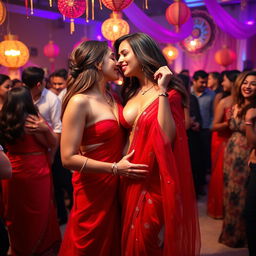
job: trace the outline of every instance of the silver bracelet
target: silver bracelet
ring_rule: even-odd
[[[112,174],[116,176],[117,174],[118,176],[118,167],[116,162],[115,161],[112,165]]]
[[[86,171],[86,167],[88,160],[87,156],[80,170],[79,169],[79,173],[82,173],[85,168]]]

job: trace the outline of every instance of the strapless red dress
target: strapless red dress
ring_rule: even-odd
[[[13,145],[8,145],[8,154],[12,167],[12,179],[2,181],[3,190],[4,216],[9,234],[11,246],[11,255],[16,256],[41,255],[53,255],[57,253],[61,242],[61,236],[54,205],[53,204],[53,194],[51,177],[47,154],[47,149],[37,142],[33,135],[26,134]]]
[[[176,126],[176,137],[172,145],[168,142],[159,125],[157,120],[158,106],[158,99],[156,99],[141,112],[134,124],[131,130],[131,138],[129,152],[135,148],[135,152],[131,159],[131,162],[149,164],[149,176],[145,179],[137,180],[121,177],[120,194],[122,209],[122,239],[121,244],[122,252],[122,256],[192,256],[199,255],[200,247],[200,236],[196,202],[192,177],[184,118],[184,114],[180,95],[177,91],[173,90],[169,92],[169,102]],[[121,123],[129,129],[129,126],[123,117]]]
[[[85,174],[74,171],[72,181],[74,188],[74,201],[64,238],[59,255],[62,256],[116,256],[120,255],[120,211],[118,203],[118,191],[119,177],[108,174]],[[124,142],[124,135],[122,129],[116,120],[103,120],[85,129],[82,145],[100,144],[96,149],[84,154],[86,157],[105,162],[117,162],[121,159]]]
[[[228,127],[226,130],[213,132],[212,136],[211,151],[212,170],[211,175],[208,192],[207,213],[210,217],[218,219],[224,218],[223,217],[223,171],[224,153],[228,140],[231,136],[231,132]],[[225,112],[230,111],[230,109],[226,109]]]

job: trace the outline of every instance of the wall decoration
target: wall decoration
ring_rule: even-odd
[[[180,42],[181,47],[187,52],[189,53],[196,54],[201,53],[208,49],[212,44],[213,43],[215,38],[216,28],[215,24],[210,16],[204,11],[193,11],[192,14],[192,18],[194,23],[193,28],[191,35],[186,38]]]

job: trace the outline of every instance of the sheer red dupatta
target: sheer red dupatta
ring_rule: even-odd
[[[133,138],[131,143],[130,150],[135,149],[135,153],[132,162],[139,163],[147,163],[149,166],[149,171],[152,171],[156,162],[157,162],[160,178],[160,184],[162,196],[165,227],[164,244],[163,256],[192,256],[199,255],[200,247],[200,236],[197,211],[188,150],[187,140],[184,122],[184,114],[181,102],[181,97],[177,91],[173,90],[169,94],[169,100],[172,112],[176,125],[176,137],[173,145],[170,144],[163,133],[157,121],[158,101],[157,99],[152,103],[142,112],[133,128]],[[130,228],[130,224],[133,223],[134,213],[132,210],[136,208],[144,189],[147,187],[147,180],[142,182],[135,181],[128,181],[123,188],[123,194],[127,188],[129,193],[123,198],[128,201],[126,204],[131,210],[123,209],[127,212],[123,220],[123,228],[125,233]],[[127,248],[134,246],[128,235],[128,239],[121,243]],[[150,182],[154,181],[151,178]],[[127,255],[133,255],[128,253]]]

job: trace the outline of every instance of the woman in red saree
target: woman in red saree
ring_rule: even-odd
[[[61,155],[64,166],[74,171],[72,181],[74,188],[74,201],[64,238],[59,255],[94,256],[120,256],[120,215],[117,192],[119,180],[116,174],[123,175],[128,174],[135,178],[143,177],[147,171],[139,169],[146,166],[131,164],[127,159],[133,154],[127,155],[121,160],[124,143],[124,134],[119,122],[119,114],[122,109],[120,105],[115,101],[110,92],[106,90],[106,82],[119,79],[119,71],[114,54],[108,47],[107,42],[88,41],[81,44],[74,50],[71,56],[70,76],[67,82],[67,93],[63,102],[63,127],[61,141]]]
[[[156,43],[148,35],[141,33],[122,36],[115,43],[116,51],[119,57],[118,61],[125,78],[123,95],[126,103],[124,108],[122,122],[126,127],[131,129],[128,152],[135,150],[132,161],[146,163],[149,167],[149,173],[145,179],[136,181],[128,177],[122,177],[121,182],[120,194],[122,209],[122,240],[121,247],[123,256],[190,256],[199,255],[200,245],[200,239],[195,196],[192,179],[185,126],[183,107],[186,103],[186,94],[183,87],[169,69],[166,61]]]
[[[0,119],[0,124],[1,128],[0,137],[1,143],[4,143],[8,150],[8,156],[10,160],[12,168],[12,178],[9,180],[3,180],[4,219],[9,233],[11,249],[12,256],[46,255],[56,255],[58,251],[61,239],[61,236],[53,203],[52,196],[52,186],[48,158],[48,148],[54,147],[56,142],[54,134],[42,118],[38,116],[38,112],[34,104],[29,90],[25,87],[18,87],[9,91],[1,112]],[[38,133],[29,133],[30,128],[25,128],[25,119],[29,116],[44,125],[44,132]]]

